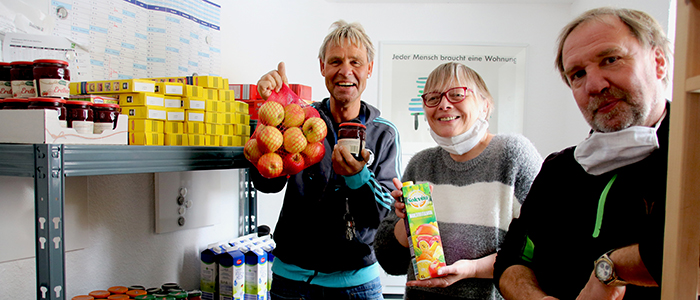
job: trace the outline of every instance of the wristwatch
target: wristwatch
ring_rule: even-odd
[[[601,256],[595,261],[594,268],[595,276],[604,284],[611,286],[621,286],[628,284],[624,280],[617,276],[615,270],[614,263],[609,256],[615,249],[614,249],[607,252]]]

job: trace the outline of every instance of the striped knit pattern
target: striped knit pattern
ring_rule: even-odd
[[[542,159],[533,145],[525,137],[518,135],[508,134],[495,136],[485,150],[477,157],[466,162],[456,162],[440,147],[424,150],[414,156],[407,167],[402,181],[427,182],[433,186],[433,199],[447,264],[450,265],[461,259],[476,259],[495,253],[502,242],[511,220],[518,216],[521,205],[541,165]],[[405,255],[402,260],[388,261],[382,258],[389,254],[381,251],[397,251],[394,244],[398,243],[392,234],[397,218],[393,211],[380,226],[375,242],[375,247],[380,264],[390,273],[394,274],[402,268],[401,274],[408,274],[408,280],[414,280],[413,270]],[[408,287],[408,289],[418,289],[438,294],[469,299],[500,299],[500,296],[489,279],[464,279],[446,288],[427,288]],[[402,251],[408,252],[408,249],[401,247]]]

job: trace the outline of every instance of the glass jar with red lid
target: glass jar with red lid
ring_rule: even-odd
[[[92,107],[94,103],[87,101],[66,101],[65,105],[67,109],[67,128],[74,128],[78,133],[87,134],[92,134],[94,130],[94,117]]]
[[[67,125],[66,119],[67,113],[67,108],[63,105],[67,102],[63,99],[57,98],[44,98],[39,97],[35,98],[29,98],[29,102],[28,109],[49,109],[58,111],[58,116],[59,122],[62,127],[66,127]]]
[[[0,62],[0,99],[8,98],[12,98],[11,71],[12,67],[10,63],[4,62]]]
[[[366,128],[363,124],[357,123],[345,122],[347,123],[341,123],[338,134],[338,144],[348,149],[355,159],[359,161],[363,161],[363,158],[361,154],[361,150],[364,149],[365,139],[365,132]]]
[[[11,82],[13,94],[13,98],[24,98],[37,97],[36,88],[35,90],[34,81],[33,68],[34,66],[32,61],[15,61],[10,63],[11,65]]]
[[[50,59],[38,59],[33,61],[33,78],[35,82],[38,96],[45,97],[68,98],[70,94],[69,86],[70,80],[70,72],[68,68],[68,62],[62,60]]]
[[[93,133],[97,134],[101,134],[103,131],[116,129],[119,113],[119,105],[110,103],[93,103],[94,125]]]
[[[2,108],[3,110],[22,109],[27,109],[27,108],[29,104],[29,100],[24,98],[7,98],[3,100],[3,104]]]

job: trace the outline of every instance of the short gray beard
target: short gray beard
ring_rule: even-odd
[[[588,104],[587,111],[591,112],[599,107],[601,103],[609,99],[620,99],[629,106],[627,109],[620,107],[616,107],[606,115],[600,115],[596,114],[589,117],[587,121],[593,130],[601,132],[612,132],[617,131],[634,126],[643,124],[650,112],[652,106],[638,103],[633,103],[628,99],[631,99],[630,95],[626,92],[614,87],[610,87],[605,93],[595,97]],[[607,125],[607,122],[622,115],[625,117],[620,124],[612,125]]]

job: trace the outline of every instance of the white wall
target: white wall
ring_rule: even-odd
[[[331,23],[339,19],[361,22],[378,48],[381,41],[492,43],[528,43],[527,76],[523,134],[533,142],[543,156],[573,144],[585,137],[588,130],[569,91],[556,74],[553,64],[555,41],[559,29],[574,16],[590,6],[591,1],[578,0],[572,4],[444,3],[342,3],[319,0],[288,1],[284,0],[232,1],[221,0],[222,16],[223,60],[221,74],[233,83],[254,83],[280,61],[286,61],[290,82],[313,86],[313,99],[318,100],[327,96],[317,58],[318,48]],[[153,174],[131,175],[97,176],[88,178],[89,245],[86,249],[66,253],[67,292],[69,296],[117,284],[129,285],[138,283],[153,286],[169,281],[179,281],[187,288],[197,287],[197,252],[209,242],[225,239],[237,231],[233,217],[216,226],[158,235],[154,233]],[[35,264],[33,258],[0,263],[0,295],[12,295],[18,299],[35,299]],[[670,11],[668,1],[594,1],[595,6],[619,3],[625,6],[647,10],[668,27]],[[19,189],[26,192],[24,197],[9,200],[0,195],[0,201],[17,201],[33,204],[32,179],[9,183],[0,180],[0,191]],[[258,223],[274,225],[280,201],[279,196],[267,203],[266,196],[260,198]],[[363,98],[371,104],[377,104],[379,81],[376,73],[369,81]],[[237,214],[237,203],[228,203],[220,210],[225,214]],[[0,221],[0,230],[4,233],[14,230],[12,225]]]

